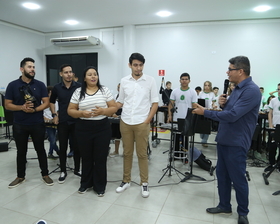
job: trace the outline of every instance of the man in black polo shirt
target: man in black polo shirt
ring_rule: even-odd
[[[33,144],[38,157],[39,163],[41,169],[42,179],[45,184],[49,186],[53,185],[53,181],[48,175],[48,170],[47,159],[44,144],[45,128],[43,116],[43,110],[49,106],[49,99],[45,84],[42,82],[35,79],[35,61],[31,58],[24,58],[20,64],[20,70],[22,74],[18,79],[9,83],[6,90],[5,99],[5,109],[13,111],[14,120],[13,127],[13,136],[15,140],[17,151],[17,178],[9,184],[9,188],[14,188],[25,181],[26,161],[26,157],[28,146],[28,140],[29,134],[32,138]]]
[[[60,165],[61,173],[57,183],[61,183],[60,184],[64,183],[67,176],[66,167],[66,163],[68,143],[69,137],[71,137],[73,141],[74,155],[74,174],[80,176],[80,171],[79,173],[80,165],[80,154],[78,149],[77,144],[75,133],[75,125],[76,119],[75,119],[68,115],[67,110],[71,97],[73,93],[77,88],[81,87],[81,84],[73,80],[73,74],[72,70],[71,65],[65,64],[60,67],[60,73],[59,73],[62,78],[62,82],[59,83],[54,86],[50,99],[50,108],[52,112],[53,119],[55,124],[57,124],[58,136],[60,151],[59,157],[60,159]],[[56,114],[55,103],[58,99],[58,114]]]

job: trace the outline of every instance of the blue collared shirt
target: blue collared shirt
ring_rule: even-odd
[[[13,81],[8,84],[5,95],[5,99],[11,100],[13,101],[12,103],[16,105],[22,105],[26,102],[25,101],[19,90],[22,86],[26,86],[28,85],[33,95],[37,100],[37,101],[40,106],[42,98],[48,97],[47,89],[44,83],[38,80],[34,79],[29,83],[28,84],[22,80],[20,75],[19,79]],[[44,122],[43,117],[43,111],[39,111],[34,113],[26,113],[22,111],[13,111],[14,121],[16,123],[23,125],[32,125]]]
[[[219,121],[219,127],[218,132],[216,138],[216,143],[227,146],[240,146],[249,149],[256,126],[258,117],[259,103],[261,99],[261,94],[257,85],[253,82],[251,77],[248,77],[236,86],[234,90],[227,101],[222,111],[211,111],[205,110],[204,115],[205,117],[210,118],[214,120]]]

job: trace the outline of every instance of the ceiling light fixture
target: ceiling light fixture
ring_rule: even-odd
[[[159,11],[159,12],[155,14],[158,16],[163,17],[167,17],[171,15],[172,15],[172,13],[168,11]]]
[[[37,9],[42,8],[37,4],[28,2],[26,3],[21,4],[23,5],[23,7],[34,10]]]
[[[263,12],[267,11],[271,9],[271,7],[266,5],[262,5],[264,6],[259,6],[254,8],[253,10],[257,12]]]
[[[79,23],[78,21],[74,20],[69,20],[65,21],[66,24],[71,25],[75,25]]]

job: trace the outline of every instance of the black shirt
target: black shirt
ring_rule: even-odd
[[[172,89],[167,89],[163,90],[161,94],[162,94],[162,100],[164,104],[164,105],[168,105],[169,103],[170,97],[172,90]]]
[[[77,120],[76,119],[68,115],[67,111],[69,103],[73,93],[77,88],[81,87],[81,84],[77,82],[72,81],[71,85],[68,89],[64,84],[64,82],[59,83],[54,86],[50,99],[50,103],[56,104],[55,103],[57,99],[58,101],[58,107],[59,105],[58,111],[59,119],[59,123],[66,122],[67,122],[70,124],[75,122]]]

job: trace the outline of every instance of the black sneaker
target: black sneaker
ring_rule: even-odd
[[[102,192],[97,192],[97,196],[99,197],[103,197],[105,193],[104,191],[100,191]]]
[[[86,193],[86,192],[88,189],[89,188],[81,187],[78,189],[78,193],[82,194]]]
[[[214,207],[212,208],[207,208],[206,211],[211,214],[230,214],[233,212],[230,210],[225,210],[219,207]]]
[[[58,178],[58,183],[63,184],[64,183],[67,176],[67,173],[65,172],[61,172],[59,179]]]
[[[274,166],[270,165],[264,169],[264,172],[269,172],[274,168],[272,167]]]
[[[81,177],[81,171],[74,171],[74,174],[80,177]]]

